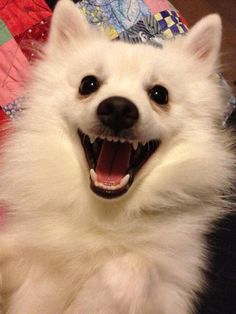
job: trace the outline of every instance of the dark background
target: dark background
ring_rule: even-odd
[[[231,214],[222,221],[218,223],[214,232],[206,236],[206,240],[211,254],[210,258],[211,262],[211,266],[206,274],[208,285],[207,290],[199,296],[197,303],[197,314],[236,314],[236,214]],[[236,5],[236,0],[171,0],[173,4],[187,20],[190,26],[202,17],[208,14],[217,12],[221,15],[223,23],[222,63],[224,76],[233,88],[234,94],[236,94]],[[55,0],[46,0],[50,7],[53,8],[56,2]],[[236,122],[233,118],[233,124]]]
[[[190,26],[192,25],[202,17],[208,14],[213,13],[218,13],[221,15],[223,23],[223,33],[222,52],[222,56],[221,60],[222,62],[224,75],[233,88],[235,95],[236,93],[236,86],[232,84],[234,81],[236,85],[236,0],[170,0],[171,3],[181,12],[188,22]],[[228,314],[227,312],[224,314]]]

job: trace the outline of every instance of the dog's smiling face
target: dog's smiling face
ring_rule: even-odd
[[[158,83],[154,84],[145,77],[145,71],[148,68],[138,70],[139,65],[137,61],[132,60],[132,55],[127,56],[128,62],[128,67],[132,67],[135,70],[126,69],[122,59],[118,60],[116,59],[123,55],[123,50],[126,47],[118,46],[120,53],[110,57],[106,57],[105,61],[99,60],[100,73],[93,69],[83,75],[80,81],[78,92],[78,100],[80,103],[81,109],[79,114],[76,118],[78,122],[78,131],[85,153],[89,168],[92,189],[95,193],[105,198],[112,198],[120,196],[128,191],[136,175],[149,159],[159,146],[162,138],[160,124],[156,123],[157,107],[159,106],[159,111],[167,111],[169,103],[168,98],[168,92],[166,88]],[[110,49],[113,49],[113,44],[107,42],[107,48],[105,44],[102,49],[109,49],[109,45],[112,45]],[[115,58],[119,65],[112,59]],[[91,64],[94,63],[91,59]]]
[[[162,172],[163,166],[188,159],[189,155],[194,154],[194,150],[203,152],[204,148],[199,145],[209,125],[222,117],[221,101],[215,82],[209,77],[214,71],[220,44],[221,30],[220,18],[215,15],[202,20],[186,36],[166,43],[162,49],[144,44],[133,45],[117,41],[109,41],[105,35],[92,29],[81,14],[70,1],[65,0],[59,2],[54,12],[48,46],[46,50],[46,61],[36,75],[42,76],[42,72],[50,68],[59,69],[50,78],[50,88],[58,101],[53,105],[76,135],[78,140],[75,145],[79,146],[83,153],[80,159],[83,171],[90,180],[90,189],[101,198],[111,199],[127,195],[131,187],[135,189],[135,184],[140,185],[145,177],[150,177],[149,184],[159,184],[158,179],[163,181]]]

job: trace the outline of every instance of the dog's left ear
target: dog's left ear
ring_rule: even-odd
[[[194,25],[192,29],[189,32],[184,39],[184,49],[192,55],[195,59],[209,70],[212,71],[215,67],[217,63],[221,43],[222,29],[222,24],[219,15],[215,14],[211,14],[204,18]]]
[[[50,46],[56,47],[58,49],[63,49],[67,48],[71,41],[76,40],[76,41],[86,39],[91,32],[93,32],[93,28],[89,24],[86,19],[80,11],[78,7],[70,0],[60,0],[56,6],[53,14],[48,41]]]

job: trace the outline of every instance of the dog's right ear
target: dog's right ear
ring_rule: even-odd
[[[71,41],[76,40],[76,41],[85,39],[94,31],[85,18],[82,13],[76,5],[70,0],[60,0],[56,6],[53,14],[51,24],[49,36],[48,40],[49,44],[49,47],[53,47],[57,49],[63,50],[69,45]]]

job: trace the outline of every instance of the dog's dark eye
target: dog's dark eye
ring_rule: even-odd
[[[158,104],[163,105],[167,104],[168,102],[168,92],[166,88],[160,85],[156,85],[150,89],[148,93],[150,98],[155,102]]]
[[[81,82],[79,89],[79,93],[82,95],[88,95],[93,93],[98,89],[100,85],[98,80],[95,76],[91,75],[84,77]]]

